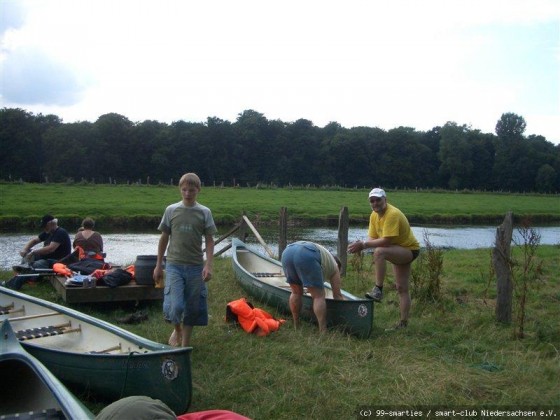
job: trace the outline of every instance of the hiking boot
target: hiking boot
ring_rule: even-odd
[[[373,300],[380,303],[383,298],[383,292],[378,286],[374,286],[374,287],[371,292],[366,292],[365,294],[366,298],[372,299]]]
[[[407,328],[408,324],[408,321],[404,320],[401,320],[392,327],[386,329],[385,331],[387,332],[396,331]]]

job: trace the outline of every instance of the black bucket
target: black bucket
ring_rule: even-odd
[[[135,268],[135,275],[136,283],[142,285],[154,285],[153,276],[153,272],[156,266],[157,260],[157,255],[140,255],[136,257]]]

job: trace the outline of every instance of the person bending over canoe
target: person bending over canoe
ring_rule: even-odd
[[[163,309],[165,320],[174,324],[174,329],[169,340],[169,345],[189,347],[193,326],[204,326],[208,324],[207,289],[205,282],[211,280],[214,249],[214,241],[213,236],[217,231],[210,209],[198,203],[196,199],[201,189],[201,181],[195,173],[187,173],[180,178],[179,185],[182,200],[167,207],[158,228],[162,232],[159,240],[156,265],[153,274],[154,282],[158,283],[163,276],[163,258],[167,249],[167,254],[165,266],[166,274],[164,292]],[[206,261],[204,264],[202,244],[202,237],[205,237]]]
[[[380,188],[373,188],[369,194],[369,201],[373,211],[370,218],[367,240],[354,242],[348,245],[348,252],[353,253],[360,252],[368,248],[375,248],[373,255],[375,266],[375,285],[371,292],[366,293],[366,297],[380,303],[383,297],[383,287],[386,271],[386,261],[392,262],[397,292],[399,296],[400,320],[392,329],[399,329],[407,327],[411,303],[411,299],[409,291],[409,282],[411,271],[411,264],[419,255],[420,246],[413,233],[406,217],[399,209],[387,203],[386,192]]]
[[[67,231],[58,225],[58,220],[49,213],[41,218],[40,226],[43,231],[38,236],[31,239],[19,253],[34,269],[50,269],[55,262],[69,255],[72,251],[70,237]],[[36,249],[32,249],[33,247],[43,241],[43,247]]]
[[[298,241],[287,246],[283,253],[281,259],[284,272],[291,289],[289,303],[295,328],[299,327],[299,317],[302,306],[302,298],[305,286],[313,300],[313,311],[317,319],[320,332],[325,332],[327,328],[327,315],[324,285],[325,280],[331,283],[334,300],[344,300],[341,292],[340,261],[321,245],[312,242]]]

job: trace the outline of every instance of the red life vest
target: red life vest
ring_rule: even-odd
[[[239,299],[228,303],[226,311],[226,320],[238,322],[247,333],[254,333],[259,336],[266,336],[273,332],[278,330],[285,321],[284,319],[277,320],[272,315],[261,309],[255,308],[244,298]]]
[[[67,277],[71,277],[73,274],[71,270],[64,264],[60,263],[57,263],[53,264],[53,270],[56,274]]]

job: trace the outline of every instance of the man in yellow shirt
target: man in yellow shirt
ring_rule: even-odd
[[[378,302],[383,299],[383,285],[386,273],[386,261],[392,262],[399,302],[400,312],[400,322],[395,326],[396,330],[407,326],[411,303],[409,288],[409,283],[411,271],[411,264],[419,255],[420,246],[413,233],[406,217],[399,209],[387,203],[386,192],[380,188],[373,188],[369,194],[369,201],[373,211],[370,217],[368,233],[368,239],[364,241],[358,241],[351,243],[348,247],[348,252],[353,253],[359,252],[369,248],[374,248],[375,276],[375,286],[371,292],[366,293],[366,297]]]

